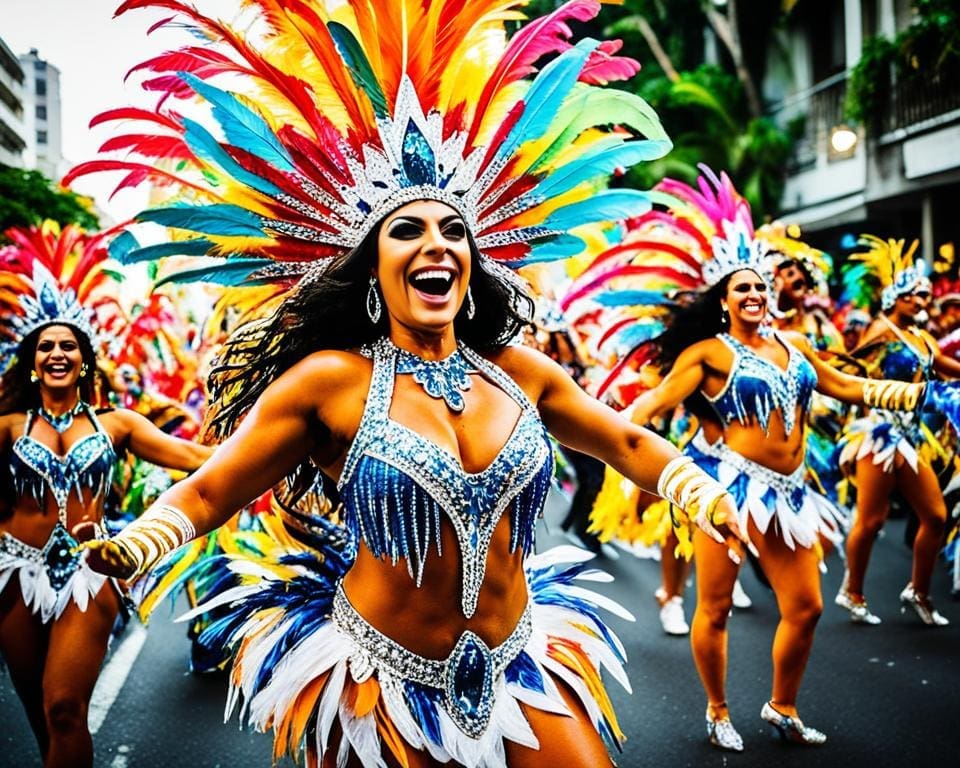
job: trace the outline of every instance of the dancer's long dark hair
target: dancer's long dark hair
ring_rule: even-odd
[[[729,330],[729,318],[725,319],[722,311],[721,298],[726,294],[731,275],[727,275],[691,303],[677,310],[673,315],[666,330],[652,341],[658,349],[655,361],[664,376],[671,370],[679,355],[687,348],[698,342],[715,336]],[[716,420],[716,414],[699,389],[684,400],[684,407],[700,419]]]
[[[53,326],[62,326],[71,329],[81,352],[82,361],[87,367],[88,375],[79,379],[78,383],[80,398],[87,403],[92,402],[95,394],[94,373],[96,369],[96,357],[90,341],[85,334],[68,323],[55,322],[35,329],[22,340],[17,350],[15,362],[0,381],[0,414],[23,412],[41,407],[40,385],[30,379],[34,366],[36,350],[41,332]]]
[[[271,317],[242,325],[227,339],[209,378],[210,405],[205,431],[208,438],[221,439],[231,432],[268,386],[285,371],[313,352],[329,349],[353,349],[375,341],[388,333],[389,321],[385,306],[377,323],[371,321],[366,308],[371,270],[377,265],[379,225],[374,227],[355,249],[335,262],[317,279],[307,279],[286,298]],[[486,271],[472,235],[467,232],[472,262],[470,286],[475,306],[475,316],[468,319],[466,306],[462,307],[453,322],[457,339],[480,351],[489,351],[506,346],[532,318],[533,302],[518,285],[509,284]]]

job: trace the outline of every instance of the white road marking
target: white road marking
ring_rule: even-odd
[[[137,622],[131,624],[119,647],[113,652],[100,674],[92,695],[88,713],[88,724],[91,734],[96,734],[125,682],[128,675],[142,648],[147,636],[147,629]]]

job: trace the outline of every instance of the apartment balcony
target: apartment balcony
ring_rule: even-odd
[[[781,205],[784,214],[801,224],[859,216],[863,209],[866,180],[866,156],[862,136],[844,123],[844,110],[847,88],[847,74],[843,72],[826,79],[805,90],[787,97],[771,111],[771,116],[781,125],[800,125],[800,133],[786,169],[787,178]]]
[[[927,77],[898,82],[891,90],[888,106],[881,120],[881,143],[894,141],[913,134],[960,120],[960,72],[942,72]]]

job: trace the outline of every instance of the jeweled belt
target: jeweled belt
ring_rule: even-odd
[[[62,523],[57,522],[42,550],[27,544],[8,533],[0,534],[0,552],[4,552],[14,557],[34,562],[46,569],[49,582],[55,591],[59,592],[69,581],[74,572],[80,567],[81,555],[75,552],[78,542],[71,536]]]
[[[695,448],[705,454],[725,462],[749,477],[756,479],[775,489],[788,501],[796,513],[802,505],[805,491],[805,466],[802,462],[791,474],[787,475],[778,472],[743,456],[721,441],[712,444],[708,442],[702,432],[698,432],[692,441]]]
[[[356,610],[338,585],[333,602],[332,619],[339,629],[349,636],[360,649],[350,657],[350,672],[357,682],[363,682],[375,671],[387,672],[400,680],[406,680],[443,691],[445,708],[459,728],[474,739],[480,737],[487,728],[493,707],[494,684],[527,644],[532,631],[531,609],[528,604],[510,636],[496,648],[490,649],[478,635],[466,630],[445,660],[428,659],[404,647],[369,624]]]

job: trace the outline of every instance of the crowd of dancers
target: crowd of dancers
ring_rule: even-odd
[[[121,169],[121,187],[146,182],[170,195],[115,230],[93,234],[51,223],[8,232],[0,256],[0,449],[5,465],[0,511],[0,650],[47,766],[93,764],[86,709],[112,634],[150,614],[161,601],[186,596],[193,670],[229,669],[228,709],[274,737],[274,752],[318,765],[601,766],[624,738],[604,683],[631,686],[624,648],[603,614],[630,616],[595,584],[607,577],[580,548],[537,549],[534,535],[548,495],[571,477],[578,487],[565,525],[582,541],[658,548],[663,578],[656,595],[665,632],[689,635],[706,700],[706,736],[719,750],[744,750],[726,696],[727,621],[733,606],[749,606],[737,574],[750,561],[778,598],[771,692],[759,715],[789,741],[820,746],[827,736],[801,720],[796,701],[823,605],[821,571],[832,557],[846,574],[835,600],[859,624],[881,623],[866,602],[870,551],[895,499],[912,517],[913,565],[898,600],[925,626],[949,625],[929,596],[934,570],[947,562],[960,589],[949,499],[955,488],[960,293],[926,275],[914,244],[863,234],[841,273],[793,227],[760,220],[722,170],[704,167],[693,185],[666,178],[649,193],[610,185],[611,176],[670,151],[668,134],[642,98],[607,86],[637,72],[616,41],[574,40],[568,22],[593,18],[600,4],[574,0],[508,34],[521,2],[358,3],[250,1],[235,26],[205,16],[189,5],[161,0],[123,3],[122,12],[156,4],[177,14],[163,23],[193,32],[185,47],[144,62],[156,105],[115,109],[97,119],[140,122],[107,144],[131,155],[82,163],[68,178]],[[131,297],[116,261],[158,263],[149,295]],[[168,239],[142,246],[136,236],[142,224],[165,226]],[[697,605],[688,626],[682,594],[693,565]]]

